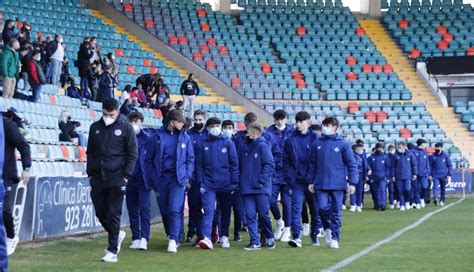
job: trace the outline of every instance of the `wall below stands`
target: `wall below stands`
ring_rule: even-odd
[[[234,90],[199,66],[165,43],[146,31],[133,21],[128,18],[103,0],[85,0],[80,3],[87,8],[97,9],[104,15],[110,18],[117,24],[131,32],[142,41],[146,43],[153,49],[159,52],[165,57],[169,59],[181,67],[185,67],[187,71],[192,73],[203,82],[220,95],[226,98],[230,103],[242,106],[249,112],[254,112],[259,116],[259,120],[268,125],[273,124],[273,118],[271,114],[261,108],[252,101]]]

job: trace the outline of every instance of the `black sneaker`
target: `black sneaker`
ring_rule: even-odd
[[[187,243],[194,244],[196,240],[192,237],[187,237],[187,238],[185,242]]]
[[[262,247],[266,247],[267,245],[267,239],[262,237],[261,236],[260,241]]]
[[[244,246],[244,250],[251,251],[260,250],[261,248],[261,244],[255,244],[252,243],[248,244],[245,248]]]
[[[274,249],[276,247],[275,242],[276,241],[272,238],[266,240],[267,248],[270,249]]]
[[[298,247],[298,248],[302,247],[302,243],[301,239],[293,239],[288,242],[289,246],[296,248]]]
[[[438,202],[439,201],[435,200],[433,201],[435,206],[438,207]]]
[[[240,232],[248,232],[248,228],[245,226],[241,228]]]
[[[234,241],[241,242],[242,240],[241,235],[239,233],[235,233],[237,234],[234,234]]]

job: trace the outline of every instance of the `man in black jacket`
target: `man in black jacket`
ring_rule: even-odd
[[[5,136],[5,148],[3,170],[3,177],[5,190],[3,212],[3,218],[6,231],[7,242],[6,240],[8,256],[9,255],[13,254],[19,239],[14,230],[14,223],[12,213],[12,209],[15,192],[13,189],[13,185],[21,180],[25,183],[28,183],[30,178],[30,168],[32,164],[31,159],[30,147],[24,136],[20,133],[19,124],[6,113],[2,114],[3,124],[3,128]],[[21,177],[19,179],[16,162],[15,148],[20,152],[23,170]]]
[[[78,52],[77,63],[80,79],[81,77],[80,83],[80,87],[83,92],[89,90],[89,78],[91,67],[91,65],[90,60],[93,55],[93,54],[89,40],[89,38],[85,38],[83,43],[81,44],[80,49]]]
[[[193,80],[193,75],[192,73],[188,75],[188,79],[183,81],[183,82],[180,88],[180,93],[183,98],[184,106],[184,110],[185,112],[189,104],[190,107],[190,112],[193,113],[194,111],[194,105],[196,97],[197,96],[199,95],[200,91],[199,87],[196,81]]]
[[[95,209],[96,215],[104,228],[108,233],[108,247],[101,261],[108,262],[117,262],[117,254],[119,253],[121,244],[125,237],[125,232],[120,230],[120,220],[122,211],[122,207],[127,183],[133,172],[138,155],[136,135],[133,128],[128,122],[125,116],[119,114],[119,106],[117,100],[108,97],[103,103],[103,116],[101,120],[97,121],[91,125],[87,150],[87,173],[90,179],[91,189],[91,198]]]

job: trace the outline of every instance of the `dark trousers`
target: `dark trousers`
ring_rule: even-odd
[[[139,188],[127,189],[126,194],[126,203],[129,215],[130,222],[130,226],[132,233],[132,240],[141,240],[139,239],[144,238],[148,241],[150,237],[150,228],[151,198],[151,190],[146,190],[143,186]]]
[[[191,238],[196,235],[200,238],[202,238],[202,230],[201,232],[202,224],[202,219],[203,215],[202,210],[202,205],[200,189],[200,183],[193,183],[191,187],[187,192],[188,198],[189,213],[188,230],[187,237]]]
[[[6,235],[4,226],[3,217],[0,217],[0,271],[8,271],[8,259],[6,245]],[[4,192],[5,187],[4,186],[3,181],[0,174],[0,208],[4,209],[3,208]],[[0,159],[0,165],[4,164],[3,163],[3,159]],[[2,125],[1,122],[0,125]]]
[[[4,184],[4,188],[3,209],[3,219],[5,227],[6,235],[7,238],[13,239],[15,236],[14,224],[14,220],[12,215],[12,211],[13,203],[15,195],[15,192],[12,180],[5,180]]]
[[[120,177],[105,181],[93,179],[90,180],[91,188],[91,197],[95,210],[96,215],[104,229],[108,232],[108,251],[117,255],[118,247],[118,240],[120,229],[120,221],[122,212],[122,208],[126,187],[125,181]]]

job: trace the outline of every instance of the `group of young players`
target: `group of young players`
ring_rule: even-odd
[[[248,113],[244,120],[246,130],[235,133],[234,123],[229,120],[223,122],[215,117],[207,118],[206,113],[199,110],[194,113],[193,127],[185,128],[185,116],[177,111],[170,111],[165,118],[162,128],[155,130],[142,129],[143,115],[136,113],[129,114],[128,119],[136,134],[138,151],[133,173],[126,177],[126,200],[132,233],[132,249],[146,249],[150,236],[150,197],[155,193],[168,240],[167,252],[176,253],[182,242],[193,242],[196,247],[203,249],[213,249],[218,240],[223,248],[230,247],[229,235],[232,210],[234,214],[234,241],[241,241],[240,231],[248,231],[251,240],[244,250],[258,250],[264,247],[271,249],[276,247],[276,240],[287,242],[290,247],[302,247],[303,235],[310,236],[312,246],[320,246],[319,237],[331,248],[339,248],[342,210],[349,194],[351,207],[350,211],[362,212],[365,181],[370,185],[376,210],[385,210],[387,188],[390,208],[399,207],[402,211],[410,208],[412,203],[418,208],[424,207],[428,186],[428,178],[433,180],[434,203],[437,203],[437,187],[441,186],[441,206],[444,201],[444,187],[451,175],[451,163],[448,155],[443,152],[441,144],[436,144],[436,153],[430,157],[426,151],[426,142],[421,139],[417,141],[418,147],[408,151],[404,142],[390,147],[385,155],[383,144],[378,143],[369,157],[365,152],[363,142],[359,141],[352,145],[338,133],[339,123],[335,117],[326,117],[320,126],[311,125],[311,114],[303,111],[296,114],[294,127],[287,123],[287,112],[278,109],[273,115],[275,124],[264,130],[254,113]],[[121,231],[108,239],[113,241],[102,261],[115,261],[126,232]],[[186,194],[189,209],[188,239],[184,238],[184,212]],[[308,209],[312,223],[302,219]],[[270,211],[276,223],[274,232]]]

